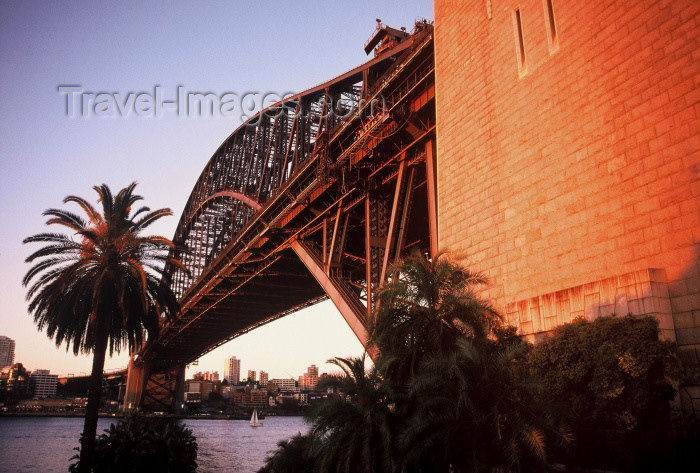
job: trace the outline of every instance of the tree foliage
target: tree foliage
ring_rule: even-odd
[[[294,444],[295,458],[305,458],[308,472],[332,473],[524,472],[546,471],[553,461],[590,466],[610,466],[632,471],[670,465],[650,461],[665,445],[669,424],[669,403],[674,394],[672,383],[680,374],[673,343],[658,340],[658,324],[653,317],[602,317],[591,323],[581,319],[556,329],[549,338],[535,347],[522,340],[476,292],[485,279],[471,273],[441,255],[431,260],[415,253],[390,271],[392,279],[378,291],[378,307],[370,324],[370,343],[379,354],[375,367],[366,371],[363,359],[332,359],[342,372],[324,379],[320,387],[330,387],[337,395],[311,413],[312,431]],[[284,464],[286,445],[274,455],[277,465]],[[271,468],[263,471],[293,471]]]
[[[144,330],[151,335],[157,334],[161,317],[174,314],[177,310],[177,301],[163,276],[163,264],[169,262],[185,269],[179,261],[168,255],[174,243],[160,236],[142,236],[142,232],[161,217],[172,214],[169,208],[152,211],[145,205],[132,213],[132,206],[143,198],[133,193],[136,183],[132,183],[114,196],[107,185],[95,186],[101,206],[101,213],[83,198],[71,195],[64,199],[64,203],[75,203],[85,212],[86,219],[75,213],[60,209],[47,209],[43,214],[49,217],[46,225],[57,225],[67,228],[72,234],[45,232],[26,238],[23,243],[40,243],[45,245],[25,259],[33,265],[22,280],[28,288],[29,309],[39,330],[44,330],[59,346],[65,343],[67,351],[72,344],[75,353],[92,353],[103,338],[108,341],[110,355],[126,346],[130,349],[138,349],[143,342]]]
[[[94,473],[194,473],[198,467],[196,462],[198,447],[192,431],[176,420],[147,418],[136,415],[129,415],[115,425],[113,423],[96,441],[94,457]],[[70,466],[72,472],[78,471],[77,463]]]
[[[680,370],[673,342],[659,340],[658,320],[651,316],[627,316],[621,317],[600,317],[591,322],[581,318],[559,327],[545,340],[534,347],[529,360],[529,368],[532,374],[541,379],[546,387],[546,396],[567,406],[569,420],[576,439],[576,448],[568,454],[568,459],[586,465],[614,466],[621,468],[637,468],[666,444],[670,418],[670,403],[675,393],[672,382],[679,378]]]
[[[39,330],[44,330],[59,346],[65,343],[67,351],[72,346],[74,353],[93,353],[93,359],[81,452],[81,463],[90,464],[95,438],[105,357],[108,347],[110,356],[125,346],[134,351],[141,347],[146,332],[151,337],[157,335],[162,318],[172,316],[178,311],[178,303],[163,272],[166,261],[184,269],[182,263],[168,255],[174,244],[166,238],[141,234],[154,222],[172,212],[168,208],[151,211],[148,207],[132,208],[143,197],[134,194],[135,182],[113,195],[107,184],[94,187],[99,197],[100,212],[82,197],[70,195],[63,202],[77,204],[86,217],[63,209],[46,209],[47,225],[59,225],[71,233],[45,232],[26,238],[23,243],[40,243],[44,246],[31,254],[26,261],[33,264],[23,279],[23,284],[29,287],[27,294],[29,309]]]
[[[472,273],[461,267],[442,254],[430,261],[417,251],[391,269],[394,277],[377,290],[378,307],[374,316],[369,322],[370,344],[382,351],[379,363],[382,374],[395,379],[398,386],[414,375],[424,357],[452,353],[456,342],[465,338],[484,340],[491,334],[493,329],[501,325],[501,317],[487,302],[477,297],[475,290],[486,282],[480,274]]]
[[[566,441],[557,417],[535,395],[536,391],[524,365],[528,348],[511,329],[503,328],[500,316],[475,293],[485,279],[465,270],[441,255],[431,261],[416,252],[390,271],[393,277],[378,293],[378,308],[370,324],[370,341],[380,354],[375,368],[365,370],[364,359],[332,359],[343,371],[324,380],[321,387],[331,387],[338,394],[314,411],[311,418],[313,424],[308,443],[314,463],[315,472],[399,473],[438,472],[532,471],[545,464],[547,443]]]
[[[537,396],[538,380],[525,374],[524,365],[530,346],[509,335],[513,332],[497,330],[496,338],[487,341],[461,340],[449,355],[427,357],[417,374],[409,381],[409,395],[411,410],[403,415],[406,423],[400,434],[400,451],[404,454],[406,471],[415,472],[445,471],[466,472],[513,471],[544,471],[549,459],[548,452],[551,446],[567,444],[570,440],[566,427],[552,407]]]
[[[516,471],[526,471],[543,466],[547,459],[546,443],[562,442],[568,439],[563,427],[545,405],[537,401],[533,387],[535,380],[526,376],[523,368],[528,346],[515,336],[514,330],[505,328],[501,316],[476,293],[486,282],[482,276],[470,272],[440,254],[431,261],[418,253],[413,253],[394,269],[394,278],[379,290],[379,306],[370,328],[371,338],[381,353],[377,365],[393,395],[397,417],[402,420],[396,435],[398,440],[396,455],[401,458],[403,471],[491,471],[500,468]]]
[[[312,434],[303,435],[299,433],[289,440],[285,440],[278,442],[278,449],[271,453],[268,457],[265,466],[258,471],[258,473],[313,473],[315,468],[315,462],[314,439]]]
[[[328,361],[342,369],[342,375],[333,375],[322,378],[319,382],[319,389],[331,389],[337,394],[316,408],[311,415],[313,422],[312,434],[317,443],[318,471],[335,473],[348,472],[369,473],[379,471],[390,472],[395,471],[396,463],[393,453],[394,449],[392,445],[393,419],[391,404],[392,400],[376,368],[365,369],[365,356],[357,358],[336,358]]]

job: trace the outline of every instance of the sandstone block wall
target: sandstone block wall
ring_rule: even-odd
[[[439,244],[473,269],[483,271],[492,281],[487,294],[523,333],[533,335],[580,314],[592,316],[613,311],[658,314],[667,337],[678,341],[685,363],[700,363],[700,58],[700,3],[696,0],[520,0],[435,0],[435,27]]]

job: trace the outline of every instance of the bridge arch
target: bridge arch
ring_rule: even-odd
[[[366,63],[342,75],[263,110],[236,129],[215,152],[198,178],[178,223],[174,241],[182,248],[174,251],[189,270],[189,274],[172,265],[165,270],[183,308],[179,317],[163,326],[159,338],[150,341],[133,360],[126,403],[152,405],[159,411],[174,403],[184,365],[237,336],[325,298],[332,300],[361,342],[366,343],[365,322],[373,306],[372,293],[387,276],[387,267],[412,246],[435,252],[437,226],[436,221],[433,154],[435,129],[432,26],[421,22],[412,34]]]

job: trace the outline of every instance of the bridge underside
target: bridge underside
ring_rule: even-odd
[[[145,409],[162,410],[175,406],[182,393],[184,365],[237,336],[328,297],[332,300],[361,342],[367,342],[366,322],[373,306],[372,294],[389,275],[391,264],[413,248],[434,253],[437,239],[434,176],[434,95],[432,27],[422,23],[412,36],[355,70],[295,97],[294,105],[277,104],[237,129],[213,156],[193,190],[174,239],[189,250],[178,255],[189,269],[189,274],[169,267],[172,283],[182,302],[181,316],[165,324],[158,339],[150,341],[131,364],[125,406],[142,404]]]
[[[195,317],[184,317],[165,334],[169,336],[167,343],[164,339],[152,366],[157,370],[171,366],[189,363],[205,353],[227,341],[234,335],[238,336],[274,319],[324,299],[324,291],[292,251],[288,250],[280,253],[273,258],[237,267],[234,273],[222,277],[215,283],[216,289],[208,292],[201,298],[198,307],[202,307]]]

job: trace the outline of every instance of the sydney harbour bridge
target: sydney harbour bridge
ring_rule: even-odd
[[[236,129],[217,149],[198,178],[179,221],[174,239],[179,248],[174,255],[182,260],[189,272],[173,266],[165,267],[182,307],[178,317],[163,324],[158,338],[150,341],[130,362],[124,407],[163,411],[176,408],[184,390],[184,367],[210,350],[260,326],[325,299],[331,299],[362,344],[367,342],[366,322],[373,306],[373,292],[386,279],[389,266],[413,247],[434,254],[437,243],[437,221],[435,191],[435,122],[433,26],[421,20],[410,33],[379,24],[364,49],[375,56],[365,63],[333,79],[266,108]]]

